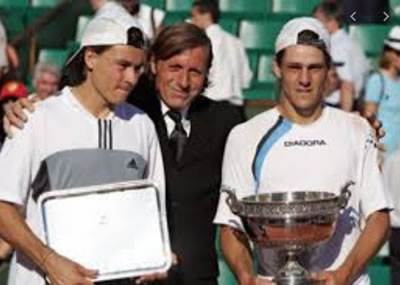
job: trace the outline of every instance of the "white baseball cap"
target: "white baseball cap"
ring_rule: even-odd
[[[143,43],[137,47],[144,48],[145,42],[145,37],[143,33],[143,29],[137,21],[131,17],[130,18],[125,15],[114,15],[114,17],[110,17],[109,15],[97,15],[87,25],[83,33],[79,49],[68,59],[67,64],[71,63],[82,50],[84,47],[93,46],[99,46],[124,45],[130,45],[130,35],[129,30],[133,27],[138,29],[141,33],[138,37],[138,41]]]
[[[388,37],[384,42],[384,44],[396,50],[396,51],[400,51],[400,26],[394,26],[390,31]]]
[[[322,23],[318,20],[314,18],[310,17],[300,17],[292,20],[285,24],[281,30],[277,38],[275,45],[275,54],[286,48],[290,46],[299,44],[298,41],[298,35],[305,30],[309,30],[313,32],[318,35],[320,40],[325,44],[327,52],[330,53],[330,36],[328,31]]]

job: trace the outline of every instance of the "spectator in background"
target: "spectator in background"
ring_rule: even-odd
[[[3,115],[4,117],[4,112],[8,104],[20,98],[23,98],[27,96],[28,92],[28,91],[24,84],[20,82],[16,81],[9,81],[1,88],[0,93],[0,113],[1,117],[0,118],[1,122],[0,122],[2,125]],[[0,128],[0,150],[6,136],[4,132],[3,128]]]
[[[350,37],[342,27],[342,18],[343,16],[339,4],[331,2],[323,2],[315,9],[314,16],[323,23],[324,23],[331,36],[331,53],[333,61],[342,65],[336,69],[341,82],[339,96],[332,95],[327,98],[327,101],[332,104],[339,104],[340,108],[346,111],[351,111],[354,109],[358,108],[357,100],[362,92],[367,75],[370,69],[369,63],[362,50],[359,44]]]
[[[367,82],[365,90],[365,103],[363,109],[363,115],[366,117],[376,116],[383,124],[385,128],[386,134],[383,140],[386,149],[384,153],[384,158],[390,155],[400,148],[400,84],[399,80],[400,64],[400,26],[396,26],[391,29],[388,37],[384,42],[383,50],[382,52],[378,70],[370,76]]]
[[[334,94],[340,90],[341,82],[337,73],[337,67],[341,65],[339,64],[335,64],[333,61],[327,75],[326,83],[326,86],[324,92],[325,103],[330,106],[335,107],[340,107],[340,106],[334,103],[330,103],[330,96],[335,96]]]
[[[130,14],[119,2],[111,0],[89,0],[92,7],[95,12],[95,17],[100,16],[110,16],[119,15],[119,17],[125,18],[126,21],[131,21],[134,25],[138,24],[137,20],[133,18]]]
[[[217,0],[195,0],[192,5],[192,22],[199,27],[203,29],[211,40],[212,44],[213,55],[214,55],[209,77],[210,83],[208,87],[205,91],[204,95],[211,99],[218,101],[225,101],[240,109],[244,115],[243,89],[250,87],[252,76],[252,72],[249,66],[249,61],[246,52],[242,43],[238,38],[223,30],[218,23],[220,15],[220,12]]]
[[[8,81],[13,80],[15,76],[14,76],[13,72],[19,65],[19,60],[18,55],[15,49],[8,43],[6,31],[2,21],[0,21],[0,88]]]
[[[400,84],[399,80],[400,64],[400,26],[394,26],[389,33],[388,38],[384,41],[384,45],[381,57],[379,70],[370,76],[366,85],[365,98],[365,104],[363,114],[367,117],[376,116],[384,125],[386,132],[383,142],[386,149],[383,153],[383,173],[387,188],[394,200],[395,209],[391,214],[391,236],[389,240],[389,246],[391,262],[391,284],[395,285],[400,284],[400,248],[399,244],[400,234],[400,208],[399,204],[400,200],[400,182]]]
[[[117,0],[141,25],[145,34],[150,41],[153,41],[164,19],[165,15],[165,11],[157,8],[154,8],[144,3],[139,0]]]
[[[154,39],[157,30],[160,26],[165,16],[165,12],[159,9],[155,9],[145,4],[140,3],[140,0],[115,0],[117,1],[109,0],[90,0],[92,7],[96,12],[96,16],[101,14],[116,11],[121,12],[121,9],[128,14],[141,25],[143,31],[147,38],[150,42]]]
[[[35,93],[28,95],[33,99],[38,101],[45,99],[51,95],[55,94],[58,89],[58,86],[60,79],[61,74],[59,68],[55,65],[50,63],[40,62],[36,65],[33,77],[33,85],[35,89]]]

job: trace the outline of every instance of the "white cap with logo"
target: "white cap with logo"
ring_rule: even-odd
[[[328,53],[330,53],[330,36],[328,31],[322,23],[318,20],[314,18],[310,17],[301,17],[291,20],[285,24],[281,30],[277,38],[275,45],[275,54],[286,48],[290,46],[299,44],[298,41],[298,35],[305,30],[309,30],[313,32],[318,35],[319,39],[323,42],[326,47]]]
[[[400,51],[400,26],[394,26],[390,31],[387,39],[384,41],[385,45],[386,45],[393,49],[397,51]]]
[[[127,45],[129,41],[129,35],[128,31],[133,27],[138,28],[143,34],[141,25],[135,20],[131,18],[125,17],[125,15],[115,15],[115,17],[105,16],[99,15],[101,16],[95,16],[87,25],[84,32],[81,40],[80,47],[67,61],[67,65],[72,62],[77,55],[82,51],[84,47],[93,46],[100,46],[123,45]],[[144,39],[144,33],[143,36]]]

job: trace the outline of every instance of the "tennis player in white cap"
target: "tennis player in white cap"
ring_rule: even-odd
[[[13,285],[46,285],[46,278],[54,285],[93,285],[97,274],[97,268],[89,269],[69,259],[46,246],[44,242],[44,228],[37,199],[43,192],[55,190],[140,179],[150,179],[158,183],[161,200],[161,210],[165,212],[165,190],[164,171],[158,139],[152,121],[140,110],[124,102],[136,84],[143,69],[145,58],[144,36],[139,26],[115,14],[114,17],[96,16],[88,25],[84,33],[80,48],[67,63],[66,72],[66,85],[59,94],[37,104],[35,113],[31,115],[23,130],[16,131],[14,139],[6,141],[0,156],[0,235],[15,248],[16,253],[8,284]],[[134,284],[148,278],[152,279],[166,276],[165,272],[136,280],[114,281],[109,284]],[[77,230],[71,227],[71,231]]]
[[[360,284],[370,284],[370,280],[365,271],[367,264],[380,248],[386,239],[389,227],[388,213],[392,207],[391,201],[385,192],[378,167],[375,135],[368,122],[359,116],[323,105],[323,96],[328,70],[331,63],[329,33],[318,20],[311,18],[296,18],[287,23],[282,29],[276,41],[274,71],[280,83],[280,98],[277,106],[234,128],[229,135],[225,150],[222,174],[222,186],[235,189],[238,199],[260,193],[306,191],[326,191],[338,194],[343,186],[350,181],[356,183],[350,188],[351,194],[347,207],[340,213],[334,235],[327,243],[303,254],[302,259],[304,266],[314,272],[313,278],[324,281],[329,285]],[[254,244],[257,261],[257,265],[255,270],[244,228],[240,218],[232,213],[226,202],[227,195],[222,192],[214,223],[221,225],[221,245],[223,254],[241,285],[250,284],[271,284],[272,277],[285,262],[274,250],[262,248]]]

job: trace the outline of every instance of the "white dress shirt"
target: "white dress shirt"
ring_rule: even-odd
[[[250,85],[252,77],[252,72],[249,66],[249,61],[245,50],[241,41],[229,33],[225,31],[217,24],[213,24],[206,29],[206,33],[211,40],[212,44],[213,60],[209,75],[210,85],[205,91],[204,95],[211,99],[218,101],[228,101],[235,105],[243,105],[243,96],[242,89],[248,88]]]
[[[364,86],[368,73],[370,69],[370,65],[363,51],[358,43],[353,39],[342,29],[341,29],[331,34],[331,51],[332,57],[334,62],[342,63],[342,66],[337,67],[337,72],[340,79],[345,81],[349,81],[353,83],[354,87],[354,99],[358,98]]]
[[[175,128],[176,123],[173,120],[167,113],[170,109],[161,99],[160,101],[162,114],[166,125],[168,136],[169,138]],[[187,137],[189,137],[191,129],[191,123],[187,116],[188,112],[188,108],[184,108],[186,109],[180,111],[180,112],[182,116],[182,124],[185,131],[187,135]]]
[[[155,36],[154,33],[152,23],[152,10],[153,12],[154,22],[156,30],[159,26],[160,26],[165,16],[165,12],[163,10],[157,9],[153,9],[149,6],[145,4],[140,4],[140,9],[137,15],[133,17],[138,20],[142,27],[144,32],[149,40],[153,40]]]

